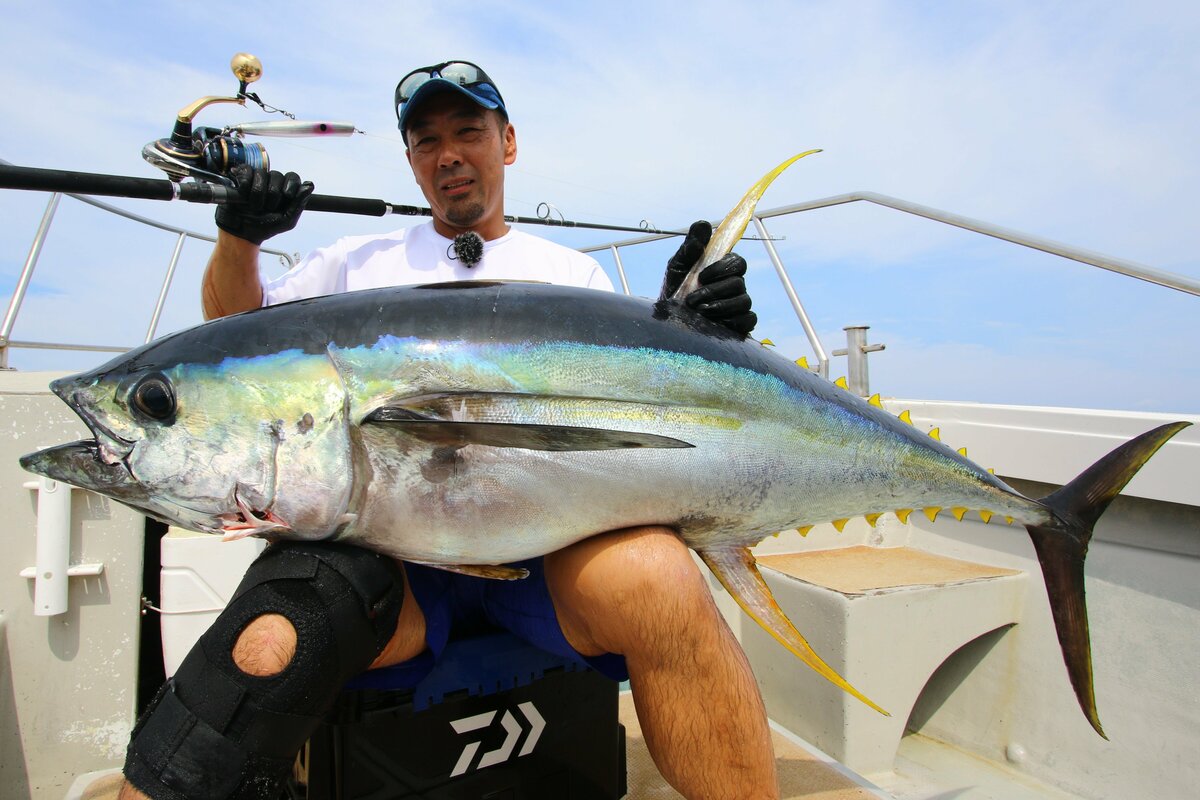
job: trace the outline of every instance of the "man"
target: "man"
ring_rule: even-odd
[[[706,582],[680,539],[667,527],[645,527],[604,533],[523,565],[532,573],[522,581],[492,581],[391,560],[368,551],[327,543],[273,545],[249,568],[237,594],[138,723],[129,749],[122,797],[249,797],[273,788],[346,679],[366,668],[406,662],[428,649],[439,655],[457,622],[479,615],[546,649],[580,659],[615,679],[629,678],[647,746],[666,779],[688,798],[777,798],[772,745],[762,702],[744,655],[714,605]],[[242,171],[237,177],[247,204],[217,210],[218,241],[204,279],[202,300],[209,318],[291,299],[365,288],[471,278],[534,279],[611,291],[612,285],[592,258],[509,228],[503,218],[504,168],[516,159],[516,134],[496,84],[475,64],[452,62],[413,71],[396,88],[397,115],[413,174],[433,211],[433,222],[381,236],[348,238],[316,252],[278,281],[261,285],[257,268],[259,244],[271,235],[293,228],[313,187],[293,174]],[[711,266],[687,304],[745,334],[755,323],[742,278],[746,262],[733,255]],[[698,222],[667,267],[666,289],[677,286],[702,250],[711,230]],[[485,240],[477,267],[455,252],[455,238],[470,231]]]

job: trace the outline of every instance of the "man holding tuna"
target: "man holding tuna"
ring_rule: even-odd
[[[604,532],[544,557],[516,565],[531,572],[524,580],[500,581],[396,561],[362,549],[324,542],[271,545],[248,571],[237,594],[138,723],[129,749],[121,797],[218,798],[262,796],[277,789],[292,760],[348,678],[367,668],[398,664],[429,650],[438,656],[461,620],[480,614],[541,648],[583,661],[616,680],[629,678],[646,743],[663,776],[688,798],[771,798],[779,796],[766,714],[746,658],[726,625],[688,549],[669,527],[642,527]],[[535,280],[612,292],[612,284],[591,257],[510,228],[503,218],[504,168],[517,159],[516,133],[495,83],[477,66],[459,60],[412,71],[396,86],[396,109],[410,167],[434,214],[431,222],[379,236],[348,237],[315,252],[279,280],[263,284],[257,270],[260,243],[295,226],[313,186],[290,173],[245,170],[236,176],[247,204],[218,209],[219,236],[202,285],[205,317],[212,318],[295,299],[386,286],[478,279]],[[755,325],[743,279],[745,261],[731,254],[707,269],[687,303],[704,315],[746,335]],[[698,222],[668,265],[666,283],[677,285],[701,254],[712,228]],[[449,601],[465,582],[476,582],[477,608]],[[468,234],[483,240],[472,253]]]

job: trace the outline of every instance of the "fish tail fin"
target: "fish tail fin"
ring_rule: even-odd
[[[1084,562],[1095,524],[1114,498],[1162,445],[1190,423],[1180,422],[1161,426],[1130,440],[1099,460],[1071,482],[1040,500],[1055,516],[1055,524],[1026,526],[1034,545],[1043,574],[1058,638],[1071,682],[1082,710],[1097,733],[1107,740],[1098,717],[1094,693],[1089,631],[1084,590]]]
[[[742,609],[769,634],[821,676],[886,717],[891,715],[856,689],[820,658],[804,638],[795,628],[779,606],[757,568],[754,557],[746,547],[699,550],[698,554]]]

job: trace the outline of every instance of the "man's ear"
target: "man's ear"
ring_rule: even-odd
[[[504,163],[506,166],[515,163],[517,152],[517,147],[515,129],[511,123],[507,123],[504,132]]]

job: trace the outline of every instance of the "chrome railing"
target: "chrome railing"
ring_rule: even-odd
[[[1127,260],[1112,257],[926,206],[872,192],[855,192],[762,211],[753,217],[753,224],[817,360],[814,371],[828,379],[830,354],[821,341],[792,283],[790,276],[775,247],[764,220],[860,201],[872,203],[960,228],[1200,297],[1200,281]],[[11,340],[11,334],[62,195],[54,192],[49,200],[0,327],[0,368],[7,368],[9,347],[61,350],[123,352],[131,347]],[[215,237],[158,222],[85,196],[70,194],[73,198],[105,211],[176,235],[177,239],[148,326],[145,342],[155,337],[165,304],[184,245],[189,238],[215,243]],[[584,253],[606,252],[611,256],[624,294],[631,292],[621,253],[622,249],[670,238],[665,234],[648,234],[640,237],[581,248]],[[279,256],[289,268],[293,265],[292,256],[282,251],[265,249],[261,252]],[[863,353],[848,352],[852,362],[865,356],[870,346]]]
[[[9,348],[102,352],[122,352],[131,349],[130,345],[103,345],[12,340],[11,336],[63,193],[51,193],[51,195],[16,283],[0,328],[0,369],[8,368]],[[169,225],[138,215],[86,196],[67,193],[67,196],[123,218],[176,235],[177,239],[152,313],[144,341],[149,343],[156,335],[163,311],[185,243],[189,238],[214,243],[214,236]],[[286,252],[264,248],[261,252],[277,256],[290,268],[294,263],[293,257]]]
[[[872,203],[962,229],[985,235],[1200,297],[1200,281],[1189,277],[1156,269],[1133,261],[1112,257],[999,226],[990,223],[873,192],[859,191],[776,208],[756,213],[752,220],[771,262],[818,361],[812,369],[828,379],[829,373],[829,357],[796,292],[789,275],[778,254],[764,220],[860,201]],[[585,253],[608,252],[613,257],[625,294],[630,293],[620,255],[621,249],[666,239],[667,235],[647,235],[639,237],[582,248]],[[835,355],[848,354],[853,362],[879,346],[865,346],[865,339],[860,352],[835,351]],[[854,338],[850,337],[848,350],[854,351]],[[861,371],[865,376],[865,363],[859,359]]]

